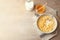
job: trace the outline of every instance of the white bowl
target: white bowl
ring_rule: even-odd
[[[44,32],[39,29],[37,25],[37,20],[38,20],[40,16],[39,16],[36,20],[35,23],[35,27],[38,33],[40,34],[44,34],[45,33],[46,34],[51,33],[55,31],[57,27],[57,21],[55,17],[53,15],[49,14],[42,14],[44,15],[40,15],[43,16],[47,15],[53,17],[55,22],[55,25],[53,30],[49,32]]]

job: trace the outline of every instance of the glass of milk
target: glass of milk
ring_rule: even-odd
[[[31,11],[34,7],[34,2],[31,0],[26,0],[25,2],[25,6],[26,10]]]

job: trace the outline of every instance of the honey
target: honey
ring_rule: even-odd
[[[35,5],[35,10],[36,10],[38,14],[43,14],[46,10],[45,6],[41,5],[42,4],[39,4]]]

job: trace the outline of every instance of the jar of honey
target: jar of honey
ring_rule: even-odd
[[[38,4],[36,5],[35,6],[35,10],[38,14],[42,14],[46,11],[46,7],[44,5]]]

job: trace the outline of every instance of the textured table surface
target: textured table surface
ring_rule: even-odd
[[[47,5],[52,8],[58,11],[58,15],[60,19],[60,0],[37,0],[39,1],[35,0],[35,2],[39,3],[43,3],[43,5],[46,1],[48,4]],[[57,30],[58,35],[55,37],[50,40],[60,40],[60,31],[59,33],[60,27],[58,27]]]
[[[28,12],[30,13],[26,12],[24,4],[25,2],[25,0],[0,0],[0,40],[40,40],[40,36],[39,38],[36,32],[35,32],[32,25],[33,25],[33,20],[32,22],[33,18],[32,20],[33,13],[32,15],[33,12]],[[60,14],[60,0],[37,0],[39,1],[33,0],[36,2],[42,2],[40,3],[44,2],[42,3],[46,2],[49,4],[47,5],[53,8],[53,9],[57,9],[58,11],[58,17]],[[59,26],[57,33],[58,31],[58,35],[55,37],[50,40],[59,40],[60,38],[60,28]],[[31,32],[31,30],[32,30],[32,31]]]

